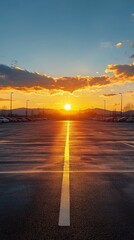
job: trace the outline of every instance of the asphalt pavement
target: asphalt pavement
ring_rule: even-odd
[[[24,123],[12,123],[0,125],[0,240],[58,240],[62,239],[91,240],[134,240],[134,123],[114,123],[83,121],[48,121]]]

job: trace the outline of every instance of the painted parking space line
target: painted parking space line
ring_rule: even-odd
[[[46,142],[17,142],[9,141],[11,142],[7,141],[2,141],[4,142],[0,142],[0,145],[33,145],[31,146],[36,145],[42,145],[46,144]],[[48,140],[47,142],[48,145]],[[50,143],[51,143],[51,142],[50,141]]]
[[[68,121],[67,126],[66,141],[65,145],[64,158],[64,164],[63,177],[62,181],[61,198],[60,206],[59,219],[59,226],[70,226],[70,179],[69,162],[69,129],[69,123]]]
[[[128,146],[134,148],[134,145],[129,143],[123,142],[122,141],[123,144]]]
[[[0,175],[9,174],[9,175],[14,174],[12,175],[17,174],[15,175],[24,174],[38,174],[45,173],[43,174],[47,173],[45,174],[50,173],[56,173],[54,174],[60,173],[64,173],[62,174],[67,173],[67,174],[72,173],[134,173],[134,169],[126,170],[118,170],[112,169],[114,170],[74,170],[68,171],[52,170],[22,170],[6,171],[0,171]]]

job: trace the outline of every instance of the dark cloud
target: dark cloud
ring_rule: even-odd
[[[112,74],[113,72],[116,78],[117,76],[117,78],[119,77],[122,81],[124,78],[128,78],[125,80],[134,81],[134,64],[126,65],[128,64],[116,65],[112,64],[107,66],[109,67],[106,69],[106,73],[111,72]],[[122,79],[121,78],[122,76]]]
[[[107,94],[103,94],[104,97],[116,96],[122,93],[109,93]],[[127,91],[125,92],[124,93],[130,94],[134,93],[134,91]]]
[[[130,58],[134,58],[134,54],[133,53],[130,57]]]
[[[4,65],[0,65],[0,85],[4,86],[8,86],[16,88],[26,87],[29,88],[33,87],[37,87],[41,88],[45,86],[46,89],[53,88],[54,83],[55,83],[54,79],[45,75],[41,75],[37,73],[28,72],[28,71],[18,68],[9,67]]]
[[[104,94],[102,95],[106,97],[115,96],[119,94],[110,93],[108,94]]]
[[[42,75],[37,73],[33,73],[23,69],[5,66],[6,65],[0,65],[0,89],[8,89],[12,88],[13,89],[26,91],[37,90],[47,89],[51,91],[54,90],[61,90],[65,91],[72,92],[79,89],[83,89],[90,86],[99,86],[106,85],[110,83],[109,78],[104,76],[98,77],[93,77],[89,76],[85,77],[78,76],[74,77],[67,77],[53,78],[46,75]]]
[[[133,64],[131,65],[109,65],[106,71],[106,72],[110,72],[114,73],[114,76],[110,76],[106,75],[102,76],[89,76],[63,77],[55,78],[45,75],[34,72],[30,72],[26,70],[14,67],[9,67],[4,65],[0,65],[0,89],[12,89],[30,92],[35,91],[47,89],[51,92],[56,91],[60,91],[60,90],[69,92],[73,92],[77,90],[95,86],[96,87],[108,85],[115,83],[121,82],[132,81],[134,80],[134,66]],[[127,79],[123,78],[126,77]]]

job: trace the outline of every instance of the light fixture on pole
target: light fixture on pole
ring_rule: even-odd
[[[11,92],[10,95],[10,114],[12,117],[12,105],[13,97],[12,99],[13,92]]]

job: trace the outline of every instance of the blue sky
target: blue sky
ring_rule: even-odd
[[[0,99],[0,108],[3,107],[9,108],[9,102],[10,92],[14,90],[14,107],[24,106],[28,98],[31,107],[43,106],[50,108],[63,108],[63,105],[70,102],[74,109],[82,109],[90,107],[98,107],[103,108],[104,99],[107,99],[107,107],[114,110],[116,105],[120,110],[120,92],[123,92],[123,105],[134,102],[134,2],[126,0],[40,0],[1,0],[0,3],[0,87],[1,94]]]
[[[0,29],[0,63],[10,66],[17,59],[17,65],[30,71],[35,71],[53,76],[95,75],[97,71],[102,75],[108,64],[128,64],[132,62],[130,56],[134,53],[134,49],[129,44],[134,41],[134,18],[132,15],[134,11],[134,6],[132,1],[124,0],[115,0],[111,1],[107,0],[54,0],[11,0],[1,0]],[[118,48],[114,45],[119,42],[123,42],[122,46]]]

